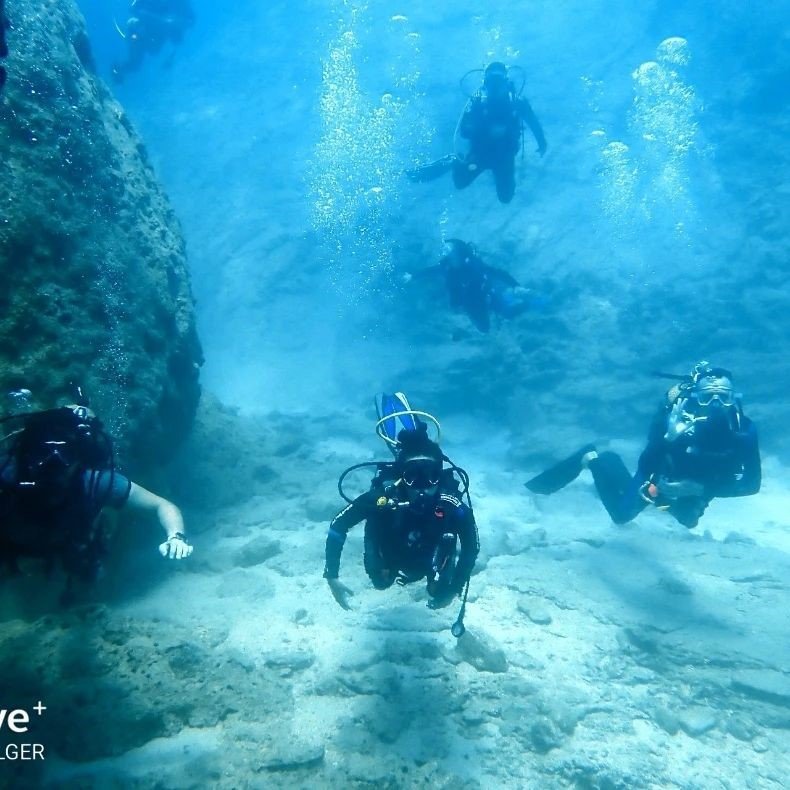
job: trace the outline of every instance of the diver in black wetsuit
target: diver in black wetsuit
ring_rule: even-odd
[[[444,607],[463,592],[471,575],[479,550],[478,532],[471,507],[462,500],[463,494],[453,473],[458,472],[467,491],[468,479],[463,471],[453,465],[444,469],[445,458],[438,444],[428,438],[426,424],[418,421],[414,429],[402,429],[397,436],[397,456],[393,463],[375,463],[379,470],[369,490],[352,501],[331,522],[326,540],[324,576],[337,603],[345,609],[350,608],[348,598],[354,593],[338,579],[341,554],[349,529],[365,519],[364,550],[364,567],[374,587],[381,590],[391,587],[396,582],[403,585],[426,578],[431,609]],[[460,554],[455,546],[460,539]]]
[[[13,572],[17,570],[17,560],[24,558],[41,558],[50,565],[56,561],[61,563],[69,578],[92,581],[98,574],[105,551],[106,537],[99,518],[105,508],[146,511],[155,514],[166,534],[166,541],[158,546],[163,557],[182,559],[191,555],[192,547],[186,540],[181,512],[175,505],[135,483],[115,469],[111,438],[84,401],[76,404],[39,412],[14,414],[1,420],[4,435],[0,440],[0,564]],[[29,395],[29,391],[21,390],[10,395]]]
[[[5,0],[0,0],[0,59],[4,59],[9,55],[6,39],[6,31],[10,26],[7,18],[5,14]],[[0,89],[1,91],[6,81],[7,75],[6,69],[0,65]]]
[[[126,61],[113,67],[113,79],[117,82],[122,82],[126,75],[139,69],[146,56],[158,54],[168,42],[179,44],[187,30],[194,24],[195,17],[190,0],[130,0],[130,15],[126,22],[125,31],[118,30],[126,40],[128,49]]]
[[[491,170],[494,177],[498,199],[503,203],[510,203],[515,193],[515,158],[522,145],[522,133],[524,124],[530,129],[538,146],[537,151],[542,158],[547,148],[544,132],[528,100],[520,95],[509,78],[507,66],[500,62],[493,62],[485,68],[482,89],[471,97],[459,122],[458,135],[469,143],[466,155],[452,154],[432,163],[406,171],[406,175],[414,182],[430,181],[451,170],[455,187],[463,190],[485,170]]]
[[[647,446],[640,457],[636,474],[631,476],[620,457],[611,452],[598,453],[593,445],[589,445],[527,483],[526,487],[536,493],[548,494],[558,490],[576,478],[584,467],[591,471],[599,497],[614,522],[620,524],[631,520],[649,504],[666,511],[687,528],[695,527],[712,499],[718,497],[738,497],[756,494],[761,487],[761,463],[756,427],[743,413],[740,398],[734,391],[730,372],[701,361],[690,375],[670,389],[651,424]]]
[[[446,251],[436,266],[420,270],[405,277],[406,282],[437,275],[442,275],[452,309],[464,312],[480,332],[487,333],[490,328],[492,314],[507,318],[513,318],[533,307],[540,305],[541,301],[528,289],[522,286],[506,271],[487,265],[474,245],[457,239],[447,239]]]

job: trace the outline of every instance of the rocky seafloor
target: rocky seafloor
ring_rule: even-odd
[[[154,70],[156,89],[128,97],[191,238],[209,325],[213,385],[260,414],[253,419],[205,398],[194,433],[160,478],[161,489],[184,507],[196,554],[176,567],[158,558],[156,525],[126,520],[117,533],[105,579],[71,611],[56,608],[61,581],[34,573],[6,581],[0,593],[0,678],[4,698],[26,706],[42,699],[49,708],[35,729],[48,751],[46,764],[2,764],[0,780],[13,787],[190,787],[769,788],[786,786],[790,716],[787,601],[790,539],[784,441],[787,407],[780,391],[786,368],[786,117],[756,99],[775,74],[755,72],[742,48],[697,90],[709,109],[699,119],[705,134],[685,174],[700,212],[679,235],[670,222],[689,205],[667,201],[667,215],[625,222],[593,132],[622,133],[648,172],[637,200],[649,200],[652,160],[629,125],[633,69],[654,57],[661,37],[641,11],[619,18],[616,34],[582,35],[603,5],[568,4],[580,12],[553,35],[539,35],[560,5],[551,4],[527,34],[531,98],[548,131],[548,157],[519,162],[519,188],[511,207],[496,205],[487,180],[453,195],[447,185],[384,184],[397,193],[382,226],[397,274],[435,262],[440,233],[472,239],[490,260],[550,296],[547,309],[480,335],[447,309],[443,294],[378,293],[339,312],[325,272],[326,241],[309,229],[304,187],[314,109],[309,58],[288,58],[290,42],[267,42],[277,63],[260,54],[263,75],[280,74],[288,95],[266,94],[268,113],[260,114],[260,83],[251,77],[228,86],[225,69],[254,74],[258,28],[249,19],[215,30],[205,73],[179,83],[179,59],[167,75]],[[455,611],[430,612],[419,586],[379,593],[370,589],[361,567],[361,527],[354,530],[344,553],[343,579],[356,590],[353,613],[338,609],[321,578],[326,524],[340,504],[334,482],[345,465],[386,453],[373,435],[369,401],[375,389],[405,387],[414,403],[438,414],[446,429],[445,451],[470,472],[482,546],[462,641],[448,634]],[[682,372],[703,355],[732,367],[763,439],[766,484],[758,498],[714,502],[699,528],[690,532],[651,512],[626,527],[611,526],[586,477],[552,499],[532,499],[521,484],[552,457],[606,436],[633,468],[643,432],[662,387],[645,374],[654,366]],[[423,85],[448,138],[461,101],[454,82],[473,55],[460,45]],[[152,408],[168,351],[147,371],[145,334],[125,339]],[[373,27],[390,66],[410,29],[387,27],[382,6]],[[438,9],[410,16],[423,34],[423,54],[449,24]],[[676,32],[688,35],[695,56],[720,40],[679,17]],[[179,237],[167,222],[164,247],[177,255],[175,288],[186,289]],[[607,100],[594,109],[581,87],[581,76],[606,82]],[[106,249],[132,249],[124,268],[151,256],[124,236]],[[291,4],[272,4],[260,11],[264,22],[291,16]],[[154,288],[138,313],[155,316],[166,289]],[[188,364],[183,402],[194,408],[195,380]],[[753,36],[727,2],[728,25]],[[338,286],[353,292],[357,270],[351,266]],[[440,137],[419,156],[444,153]]]
[[[327,521],[338,507],[334,474],[377,448],[362,418],[328,417],[313,430],[334,435],[320,442],[297,438],[291,418],[271,415],[244,430],[270,458],[269,474],[247,483],[249,496],[228,507],[207,507],[210,488],[200,491],[200,510],[186,508],[196,550],[191,560],[172,567],[157,557],[153,527],[131,523],[117,536],[112,564],[102,585],[70,611],[51,606],[59,585],[33,576],[6,582],[1,592],[4,620],[0,635],[0,679],[15,701],[45,700],[48,710],[34,732],[48,748],[44,765],[3,765],[9,787],[231,787],[702,788],[783,787],[789,769],[790,673],[786,649],[790,626],[786,606],[790,533],[783,466],[769,455],[761,497],[715,502],[694,532],[649,511],[628,527],[611,526],[587,478],[549,499],[528,496],[521,482],[533,469],[513,470],[500,460],[508,439],[499,433],[487,449],[470,450],[470,437],[455,431],[446,451],[469,469],[483,546],[472,582],[466,634],[457,642],[448,631],[457,609],[430,612],[421,585],[381,592],[370,589],[361,567],[361,528],[353,530],[344,553],[342,577],[356,592],[351,613],[337,608],[320,576]],[[239,452],[240,467],[251,466],[255,454]],[[636,444],[617,445],[628,459],[638,451]]]

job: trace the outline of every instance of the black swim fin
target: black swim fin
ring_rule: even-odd
[[[554,493],[566,486],[578,477],[582,470],[582,457],[588,453],[595,451],[594,445],[586,445],[569,457],[561,461],[523,484],[534,493],[547,495]]]
[[[404,171],[409,180],[415,183],[428,182],[436,179],[440,177],[451,170],[456,159],[455,154],[450,154],[430,163]]]

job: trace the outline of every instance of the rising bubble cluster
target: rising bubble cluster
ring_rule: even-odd
[[[359,36],[365,7],[344,1],[338,31],[330,43],[324,60],[320,101],[321,133],[316,145],[311,175],[312,224],[326,244],[333,280],[345,289],[350,281],[360,293],[390,274],[392,267],[388,227],[399,197],[397,183],[402,168],[399,160],[396,130],[402,126],[406,102],[389,91],[375,97],[361,88],[356,60],[360,51]],[[393,87],[411,87],[419,75],[405,74]],[[404,26],[406,19],[397,15],[391,19],[393,25]]]
[[[600,144],[602,204],[604,211],[619,228],[637,232],[647,224],[661,224],[682,233],[696,213],[692,196],[690,167],[691,157],[699,151],[699,104],[693,86],[686,81],[683,71],[690,61],[689,45],[685,38],[673,37],[661,42],[656,51],[656,59],[643,63],[632,73],[633,99],[628,119],[629,141],[608,140],[604,130],[595,131]]]

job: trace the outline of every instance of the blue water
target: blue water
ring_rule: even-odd
[[[192,627],[223,628],[240,665],[280,667],[271,650],[311,648],[317,658],[308,682],[296,683],[289,723],[302,735],[327,737],[327,787],[466,786],[470,787],[697,788],[784,787],[790,774],[786,598],[790,531],[786,515],[787,256],[790,3],[605,1],[448,3],[329,0],[194,2],[197,22],[181,42],[113,87],[112,69],[126,47],[113,24],[126,16],[126,3],[81,0],[98,70],[128,114],[184,228],[205,362],[204,389],[241,414],[264,414],[270,431],[297,443],[273,489],[229,514],[193,513],[194,522],[218,531],[216,548],[206,541],[194,554],[218,552],[195,573],[202,584],[184,605]],[[398,620],[412,615],[363,591],[362,611],[378,606],[370,620],[341,620],[320,578],[326,517],[338,503],[332,486],[342,467],[382,450],[372,435],[371,395],[398,388],[442,419],[451,456],[472,473],[483,546],[476,621],[508,654],[509,674],[472,673],[475,656],[461,658]],[[584,482],[550,502],[528,499],[521,484],[552,457],[604,436],[633,464],[662,387],[650,370],[685,373],[701,358],[729,366],[761,433],[767,484],[758,498],[720,503],[693,534],[646,513],[637,528],[615,531]],[[495,59],[521,66],[526,76],[524,91],[547,133],[548,151],[541,159],[528,132],[512,204],[498,204],[488,173],[462,192],[448,178],[412,185],[402,171],[449,153],[465,98],[459,79]],[[439,287],[417,287],[403,276],[437,263],[445,238],[474,241],[485,258],[540,294],[539,309],[479,333]],[[173,740],[150,743],[124,758],[124,783],[162,762],[184,761],[183,786],[312,786],[238,767],[223,779],[188,756],[220,754],[226,739],[255,744],[273,724],[233,710],[218,722],[192,722]],[[243,540],[272,532],[285,546],[272,572],[238,562]],[[361,591],[361,546],[350,539],[343,566]],[[128,612],[143,619],[161,611],[142,594]],[[112,762],[94,766],[96,787],[120,768]],[[166,594],[179,597],[179,579],[167,578]],[[278,459],[254,456],[264,474]]]
[[[403,326],[401,272],[436,262],[443,237],[466,237],[515,275],[596,296],[600,273],[619,291],[618,320],[641,288],[661,315],[678,298],[677,327],[653,363],[676,364],[729,349],[709,331],[702,344],[682,316],[693,304],[698,278],[717,280],[721,257],[736,257],[752,205],[738,180],[762,155],[757,130],[788,101],[782,90],[781,31],[787,3],[770,3],[759,12],[727,3],[714,16],[673,3],[581,3],[537,4],[523,11],[509,2],[443,9],[421,4],[328,3],[195,5],[197,24],[174,53],[149,62],[115,91],[141,134],[185,229],[207,362],[203,381],[225,399],[252,408],[279,387],[262,385],[255,369],[274,360],[285,376],[332,388],[340,367],[343,381],[362,386],[355,357],[388,358],[384,366],[399,381],[410,345],[430,341],[434,334],[418,330],[448,321],[442,310],[423,309]],[[526,92],[547,132],[550,154],[540,162],[528,138],[514,204],[497,206],[485,176],[465,192],[454,194],[446,180],[419,187],[400,178],[401,169],[450,151],[455,122],[466,101],[457,83],[464,73],[496,58],[525,68]],[[123,4],[83,3],[100,73],[106,77],[125,47],[111,21],[124,16]],[[677,63],[660,61],[659,43],[676,36],[687,40]],[[617,326],[613,342],[624,345],[620,358],[630,367],[629,326]],[[296,305],[311,315],[295,334],[289,322]],[[726,267],[727,291],[736,288],[747,272]],[[639,67],[658,60],[659,74],[634,76]],[[291,406],[305,393],[286,387]],[[320,356],[307,350],[320,339],[325,351]],[[376,341],[387,334],[389,353]],[[342,386],[331,396],[348,397]]]

